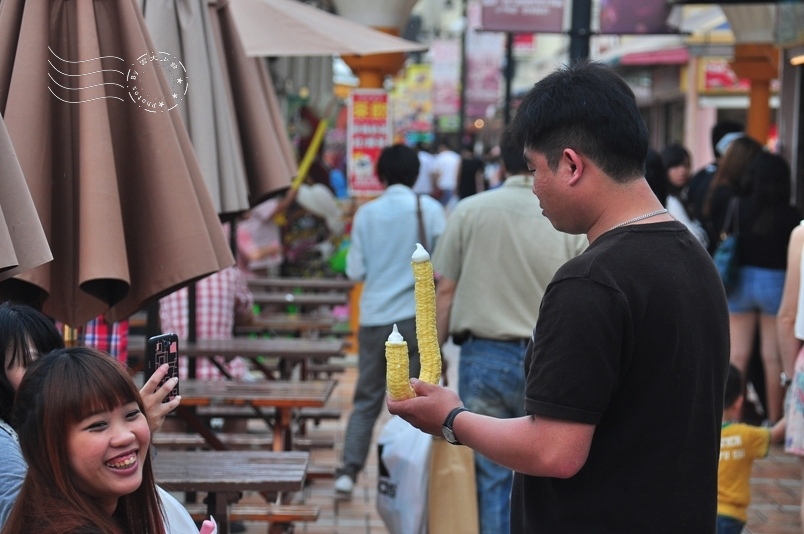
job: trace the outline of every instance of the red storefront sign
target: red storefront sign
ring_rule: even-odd
[[[391,122],[388,93],[380,89],[353,89],[350,95],[348,103],[347,139],[348,169],[348,182],[350,194],[354,196],[376,196],[384,189],[375,173],[376,162],[382,149],[391,143]]]

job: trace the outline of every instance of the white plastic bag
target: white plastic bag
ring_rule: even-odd
[[[385,524],[391,534],[427,534],[427,512],[430,453],[432,442],[432,436],[417,429],[399,417],[393,416],[382,429],[378,439],[378,449],[379,469],[377,499],[377,509]]]

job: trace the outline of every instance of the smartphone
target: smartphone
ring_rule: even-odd
[[[146,359],[144,373],[144,378],[146,382],[161,365],[167,363],[169,367],[167,374],[160,382],[158,386],[160,387],[169,379],[173,377],[178,377],[178,337],[174,332],[150,337],[147,344]],[[162,402],[167,403],[180,393],[178,382],[175,386]]]

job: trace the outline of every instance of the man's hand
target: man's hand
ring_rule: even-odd
[[[414,426],[427,433],[437,436],[442,436],[442,424],[451,410],[456,407],[464,405],[456,392],[441,386],[429,384],[420,380],[413,378],[411,384],[417,396],[413,398],[399,401],[387,400],[387,406],[391,414],[398,415]]]
[[[168,380],[160,387],[158,387],[159,382],[166,376],[169,368],[169,364],[162,364],[153,374],[140,390],[140,394],[144,405],[149,423],[151,433],[155,432],[161,428],[167,414],[176,409],[180,405],[181,397],[177,396],[165,404],[162,401],[176,385],[179,379],[175,377]]]

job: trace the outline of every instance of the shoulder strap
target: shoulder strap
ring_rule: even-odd
[[[421,195],[416,193],[417,209],[418,226],[419,240],[420,244],[429,252],[429,247],[427,241],[424,223],[422,210],[421,205]]]
[[[737,234],[738,232],[738,219],[739,197],[734,196],[730,201],[724,218],[722,234],[728,235],[732,233]]]

